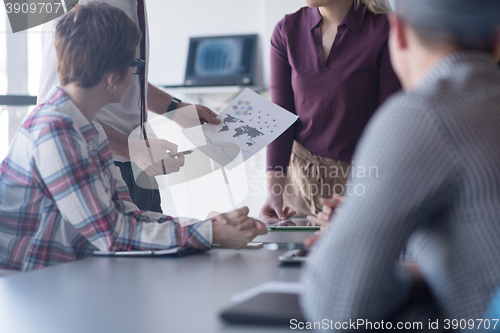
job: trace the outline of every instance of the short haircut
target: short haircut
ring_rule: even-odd
[[[491,51],[493,44],[493,36],[500,23],[500,0],[396,0],[394,9],[398,17],[399,17],[415,31],[424,45],[432,46],[436,46],[444,44],[451,44],[462,49],[473,49]]]
[[[57,69],[61,86],[74,82],[80,87],[89,88],[99,83],[105,74],[118,73],[120,81],[124,78],[132,62],[137,56],[137,46],[141,38],[141,33],[137,25],[121,10],[104,3],[95,2],[85,5],[81,5],[64,15],[60,20],[56,28],[55,44],[57,59]]]

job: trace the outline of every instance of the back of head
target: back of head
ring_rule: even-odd
[[[119,74],[123,78],[126,74],[132,61],[136,59],[137,47],[141,37],[141,33],[138,27],[122,10],[104,3],[94,2],[89,4],[78,6],[63,16],[57,24],[55,42],[57,61],[57,69],[62,87],[72,81],[84,88],[89,88],[97,84],[106,74],[113,73]]]
[[[395,14],[413,29],[424,43],[433,43],[437,45],[444,43],[452,44],[462,49],[474,49],[491,51],[494,34],[500,23],[500,0],[395,0]]]

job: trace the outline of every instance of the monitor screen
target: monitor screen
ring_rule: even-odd
[[[257,35],[239,35],[235,36],[226,36],[194,37],[190,39],[187,67],[186,68],[185,85],[192,86],[231,85],[252,85],[254,80],[254,72],[257,41]]]

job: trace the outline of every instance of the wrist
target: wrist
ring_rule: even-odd
[[[166,111],[167,113],[169,112],[177,109],[179,104],[183,102],[179,99],[174,97],[169,104]]]
[[[268,202],[272,202],[279,203],[277,204],[283,203],[283,196],[284,188],[282,185],[278,184],[274,184],[273,186],[268,188],[267,191],[267,197],[266,201]]]
[[[191,105],[191,104],[184,102],[179,102],[177,106],[177,110],[178,109]]]
[[[212,227],[212,245],[215,244],[219,244],[222,242],[221,235],[223,225],[215,221],[211,221]]]
[[[167,117],[168,118],[172,120],[173,116],[175,113],[176,112],[171,112],[177,109],[182,102],[180,99],[173,97],[166,110],[165,114]]]
[[[283,191],[286,181],[287,176],[281,171],[269,171],[266,173],[267,179],[267,188],[266,186],[267,194],[270,196],[282,198],[282,195]]]

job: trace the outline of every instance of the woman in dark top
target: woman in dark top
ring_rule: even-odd
[[[389,26],[386,14],[391,6],[384,0],[306,0],[307,6],[292,14],[287,15],[276,25],[271,40],[271,67],[270,88],[272,101],[299,116],[299,120],[267,148],[268,197],[259,215],[266,223],[273,223],[291,217],[296,213],[301,216],[314,215],[323,209],[319,198],[355,191],[345,182],[348,176],[356,175],[356,169],[351,168],[351,159],[357,143],[366,124],[376,109],[392,94],[400,89],[400,83],[393,71],[387,46]]]

